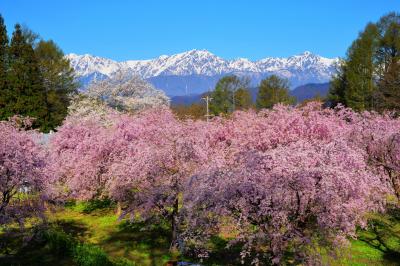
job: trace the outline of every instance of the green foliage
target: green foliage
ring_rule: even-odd
[[[6,78],[8,58],[7,56],[8,54],[8,48],[9,43],[7,33],[6,26],[5,26],[3,17],[0,14],[0,100],[2,99],[1,95],[6,85]],[[0,106],[1,108],[2,104],[0,101]]]
[[[338,105],[339,103],[344,104],[345,104],[345,92],[347,85],[347,68],[346,61],[342,59],[336,65],[336,73],[335,75],[330,82],[329,90],[327,98],[331,103],[333,107],[334,106]]]
[[[96,210],[91,213],[84,213],[80,210],[75,210],[74,207],[81,209],[86,205],[79,202],[73,207],[50,214],[52,225],[55,221],[57,225],[41,231],[43,236],[39,242],[36,237],[23,246],[22,241],[23,235],[6,236],[8,240],[0,233],[0,244],[12,240],[17,251],[10,250],[10,255],[5,257],[0,256],[0,265],[89,265],[78,263],[82,260],[86,260],[90,263],[106,263],[105,265],[129,266],[136,265],[162,265],[172,258],[168,251],[170,231],[168,223],[131,222],[123,221],[117,224],[111,223],[106,226],[97,226],[106,215],[112,214],[113,210]],[[350,245],[338,250],[319,245],[312,248],[314,254],[319,258],[323,265],[397,265],[400,260],[400,211],[394,207],[386,214],[373,214],[369,219],[369,226],[365,229],[358,230],[358,239],[350,240]],[[211,252],[209,257],[203,260],[203,265],[240,265],[241,242],[226,248],[229,237],[216,235],[211,238],[209,246]],[[295,259],[289,253],[285,253],[285,262],[289,265],[293,265]],[[184,258],[180,254],[178,257],[187,261],[196,261],[196,256],[187,253]],[[251,260],[245,261],[245,265],[250,264]],[[97,234],[103,236],[96,239]],[[108,257],[104,258],[104,251]]]
[[[23,28],[17,23],[9,45],[8,40],[7,33],[3,18],[0,15],[0,119],[5,120],[12,116],[17,115],[34,118],[33,128],[40,128],[42,131],[47,132],[61,124],[67,113],[67,108],[70,103],[70,97],[76,93],[77,86],[73,72],[68,60],[66,60],[60,48],[52,41],[38,40],[39,36],[27,28]]]
[[[83,212],[86,213],[90,213],[96,210],[106,209],[110,208],[115,207],[115,204],[109,199],[94,199],[89,201],[84,204]]]
[[[22,33],[21,26],[17,24],[11,40],[9,51],[9,59],[10,63],[8,71],[7,86],[0,102],[5,103],[0,110],[0,118],[5,119],[16,114],[23,116],[27,116],[36,118],[34,125],[38,127],[46,124],[45,90],[42,85],[42,81],[39,66],[32,47],[27,43],[25,38]]]
[[[117,259],[113,260],[105,253],[103,249],[95,245],[86,243],[80,243],[74,239],[71,235],[67,234],[60,229],[53,228],[49,228],[43,232],[43,237],[46,243],[47,248],[54,254],[58,256],[63,257],[71,256],[73,260],[77,265],[84,266],[95,266],[99,265],[106,266],[132,266],[136,264],[126,259],[122,258]]]
[[[70,65],[68,60],[64,58],[64,55],[60,48],[52,41],[47,41],[41,40],[35,48],[35,54],[38,59],[38,62],[42,77],[42,86],[44,87],[46,94],[47,122],[46,129],[52,129],[60,125],[63,120],[66,116],[68,112],[68,108],[70,101],[72,95],[76,94],[77,84],[75,81],[73,69]]]
[[[43,236],[46,242],[49,249],[53,252],[59,256],[68,256],[71,252],[76,244],[74,239],[69,235],[62,231],[58,230],[57,231],[55,228],[51,228],[43,232]]]
[[[367,110],[373,108],[373,94],[375,90],[375,85],[373,81],[374,67],[373,57],[378,45],[377,40],[378,32],[377,27],[373,24],[368,24],[364,31],[348,50],[347,55],[348,59],[339,67],[339,71],[332,82],[332,88],[330,93],[332,101],[344,103],[348,106],[356,110]]]
[[[377,27],[380,34],[379,44],[380,44],[376,54],[376,59],[378,67],[377,74],[379,78],[377,84],[378,88],[376,96],[377,106],[380,109],[391,109],[400,110],[400,14],[392,12],[381,18],[377,24]]]
[[[235,109],[238,110],[244,110],[249,109],[252,105],[252,100],[251,95],[248,88],[239,88],[235,93]]]
[[[106,197],[105,199],[94,199],[87,201],[83,201],[77,202],[74,200],[67,201],[64,205],[64,207],[75,211],[84,213],[88,214],[93,212],[97,210],[111,209],[115,207],[115,203]]]
[[[115,260],[113,260],[113,265],[116,266],[133,266],[137,265],[136,263],[125,258],[121,257],[122,258],[119,258]]]
[[[400,210],[396,208],[389,209],[387,214],[383,215],[379,215],[375,214],[371,215],[368,226],[367,230],[359,230],[359,240],[363,241],[367,243],[371,246],[399,259],[400,259]]]
[[[226,114],[238,109],[246,109],[250,107],[251,103],[251,98],[249,90],[249,80],[244,78],[240,78],[234,75],[230,75],[222,78],[218,81],[214,90],[211,95],[212,99],[210,103],[210,110],[212,114],[217,115],[221,114]]]
[[[94,244],[100,247],[110,256],[110,260],[117,264],[123,261],[113,259],[124,257],[126,262],[127,260],[135,262],[138,265],[162,265],[171,258],[169,253],[170,239],[171,231],[170,233],[169,223],[157,221],[151,222],[136,221],[129,222],[125,220],[118,222],[118,216],[115,209],[96,209],[89,213],[84,212],[87,203],[78,202],[73,206],[68,207],[68,209],[60,210],[52,215],[52,221],[56,222],[58,226],[82,242]]]
[[[279,103],[288,104],[295,104],[295,98],[289,95],[289,85],[288,80],[279,77],[275,75],[272,75],[261,81],[256,101],[256,105],[258,109],[267,108],[272,108],[275,104]]]
[[[337,74],[332,78],[329,100],[334,104],[341,103],[358,111],[369,110],[400,110],[400,15],[394,12],[382,17],[377,23],[369,23],[352,44],[348,50],[346,58],[339,64]]]
[[[94,245],[86,244],[79,244],[77,245],[76,245],[73,251],[73,256],[74,260],[78,265],[83,266],[96,266],[100,265],[105,266],[112,266],[113,264],[109,259],[106,253],[100,248]]]

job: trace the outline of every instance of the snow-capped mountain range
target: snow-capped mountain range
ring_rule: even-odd
[[[272,74],[276,74],[289,79],[292,88],[301,85],[309,83],[320,83],[329,81],[335,70],[335,64],[338,59],[325,58],[307,51],[301,54],[288,57],[289,58],[277,58],[271,57],[255,61],[251,61],[244,58],[240,58],[232,60],[226,60],[217,56],[206,50],[193,50],[168,56],[164,55],[154,59],[144,60],[131,60],[119,62],[108,59],[87,54],[83,55],[70,54],[66,55],[80,80],[84,89],[93,79],[99,79],[111,77],[120,70],[126,73],[138,75],[149,81],[158,88],[164,90],[168,95],[172,96],[199,93],[206,91],[213,88],[218,79],[227,74],[235,74],[241,76],[247,76],[252,80],[252,85],[256,86],[265,77]]]

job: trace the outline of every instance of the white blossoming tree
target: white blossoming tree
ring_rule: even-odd
[[[115,110],[105,104],[105,103],[98,99],[90,97],[84,94],[79,94],[73,98],[69,107],[68,108],[68,115],[67,119],[72,119],[77,121],[84,120],[88,120],[96,118],[100,121],[107,122],[110,114],[117,113]]]
[[[125,74],[118,71],[112,78],[104,80],[96,81],[89,86],[88,93],[89,97],[102,100],[109,106],[119,111],[136,112],[141,110],[165,105],[169,106],[169,99],[165,94],[165,93],[157,89],[149,83],[139,77],[140,76]]]

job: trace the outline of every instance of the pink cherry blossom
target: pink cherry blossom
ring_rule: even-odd
[[[46,192],[54,198],[66,198],[87,199],[107,197],[119,203],[123,210],[122,215],[146,220],[161,217],[170,222],[172,230],[172,246],[180,247],[182,251],[194,248],[201,257],[207,254],[209,238],[224,229],[227,224],[234,227],[235,234],[229,244],[240,243],[243,249],[241,254],[244,258],[255,253],[254,264],[269,261],[279,264],[285,251],[289,249],[294,252],[299,262],[307,262],[307,246],[314,241],[333,245],[355,236],[356,226],[366,226],[366,213],[384,210],[387,195],[398,195],[399,177],[399,143],[400,121],[389,114],[379,114],[371,112],[357,113],[347,108],[324,109],[319,103],[310,103],[303,107],[276,106],[271,110],[236,112],[229,117],[218,117],[208,121],[178,120],[167,107],[146,110],[133,115],[113,112],[99,116],[93,115],[80,119],[76,117],[69,117],[51,139],[48,172],[50,187]]]
[[[5,225],[14,222],[18,222],[22,226],[26,218],[33,217],[42,216],[43,206],[44,192],[46,177],[43,172],[44,166],[44,154],[37,142],[35,133],[16,128],[13,123],[7,122],[0,122],[0,218],[0,225]]]

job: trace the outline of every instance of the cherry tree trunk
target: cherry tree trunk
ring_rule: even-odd
[[[117,202],[117,208],[116,213],[119,217],[121,215],[122,211],[122,207],[120,202]]]
[[[176,198],[176,199],[173,206],[173,210],[171,216],[171,241],[170,250],[172,251],[178,248],[178,224],[176,220],[176,217],[178,213],[178,198]]]

